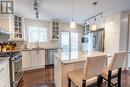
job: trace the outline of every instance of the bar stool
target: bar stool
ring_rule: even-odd
[[[88,56],[86,61],[85,62],[84,69],[78,70],[76,70],[68,72],[68,87],[71,87],[71,81],[74,82],[75,85],[79,87],[93,87],[97,85],[97,87],[101,87],[101,86],[100,82],[101,83],[100,79],[103,68],[104,68],[107,57],[106,55],[100,55],[96,56]]]
[[[113,57],[112,55],[112,60],[110,64],[109,64],[107,68],[106,66],[103,70],[103,71],[102,75],[101,75],[103,79],[104,79],[108,82],[108,86],[106,87],[113,87],[113,86],[117,87],[121,87],[121,72],[124,61],[125,60],[127,56],[127,52],[117,52],[119,53],[114,53]],[[117,78],[117,83],[112,83],[112,79],[115,79],[113,78]]]

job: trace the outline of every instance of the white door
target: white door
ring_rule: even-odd
[[[62,51],[65,52],[69,52],[69,51],[70,47],[69,49],[70,41],[69,36],[69,32],[61,32],[61,45],[63,49]]]
[[[78,57],[79,56],[74,54],[77,54],[74,52],[78,52],[79,46],[79,33],[77,32],[61,32],[61,45],[63,50],[61,50],[65,53],[63,54],[62,55],[63,60],[69,60],[67,59],[72,58],[68,56],[72,56],[73,59],[74,57],[74,59]],[[70,53],[71,50],[71,55]]]
[[[78,38],[78,32],[62,32],[61,35],[61,44],[64,52],[73,51],[78,51],[79,39],[78,40],[79,36]]]
[[[79,44],[78,36],[78,32],[71,32],[70,39],[71,37],[71,51],[78,51],[78,42]]]

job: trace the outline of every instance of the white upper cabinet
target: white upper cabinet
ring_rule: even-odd
[[[56,19],[53,19],[51,22],[51,33],[50,31],[51,36],[50,34],[51,40],[58,40],[60,37],[60,20]]]
[[[24,35],[23,37],[23,17],[22,17],[15,15],[14,16],[14,28],[12,33],[14,34],[12,35],[13,37],[11,38],[16,39],[23,39]]]
[[[24,40],[24,21],[22,16],[12,15],[0,15],[0,27],[1,27],[10,33],[10,40]]]

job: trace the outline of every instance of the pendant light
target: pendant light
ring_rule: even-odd
[[[95,15],[94,22],[92,25],[92,29],[93,31],[97,30],[96,20],[96,16]]]
[[[76,28],[76,24],[73,19],[74,7],[74,1],[72,0],[72,19],[70,23],[70,28]]]

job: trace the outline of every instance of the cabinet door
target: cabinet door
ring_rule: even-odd
[[[39,66],[39,55],[38,57],[39,51],[31,51],[32,64],[32,67]]]
[[[58,40],[60,35],[60,20],[54,20],[54,18],[51,22],[51,39],[54,40]]]
[[[25,68],[30,68],[32,64],[31,59],[31,51],[25,51],[23,52],[22,53],[22,66],[23,70]]]
[[[0,87],[10,87],[10,82],[9,69],[9,61],[8,60],[4,62],[0,65],[1,66],[0,69],[0,75],[2,78],[0,80]]]
[[[41,66],[45,66],[45,50],[41,50],[40,52],[39,50],[39,65]]]

